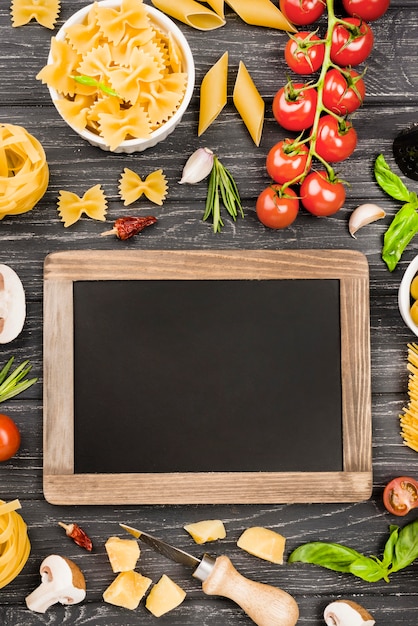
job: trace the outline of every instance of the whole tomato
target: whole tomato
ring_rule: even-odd
[[[4,461],[8,460],[16,454],[20,446],[21,438],[19,430],[14,421],[8,416],[0,413],[0,461]]]
[[[354,111],[362,105],[365,97],[365,84],[363,79],[356,71],[349,68],[345,68],[340,71],[335,68],[331,68],[326,74],[323,89],[323,103],[326,108],[340,115],[345,115]]]
[[[299,201],[294,190],[288,186],[283,193],[281,185],[273,184],[262,191],[258,197],[256,203],[256,210],[257,216],[261,223],[270,228],[275,229],[282,229],[287,227],[294,222],[297,216],[299,207]]]
[[[405,476],[403,476],[392,479],[386,486],[383,493],[383,501],[384,505],[389,512],[395,515],[402,516],[406,515],[411,509],[418,507],[418,481],[413,478]]]
[[[333,181],[330,180],[326,171],[313,171],[304,180],[300,188],[300,195],[303,206],[312,214],[318,216],[328,216],[334,214],[343,206],[346,196],[344,186],[342,182],[337,180]]]
[[[318,155],[328,162],[339,162],[344,160],[352,154],[357,144],[357,134],[354,128],[350,122],[343,119],[338,119],[331,115],[325,115],[319,120],[317,134],[315,150]]]
[[[295,146],[293,140],[289,139],[285,139],[275,144],[269,151],[266,160],[266,170],[270,177],[277,183],[283,184],[294,180],[301,176],[305,171],[309,151],[305,144]]]
[[[281,12],[286,16],[289,21],[296,25],[306,25],[311,24],[317,20],[324,13],[325,7],[325,0],[280,0],[280,4],[279,4]]]
[[[315,34],[311,32],[302,31],[290,36],[285,48],[284,54],[287,65],[297,74],[309,74],[318,70],[322,65],[324,58],[325,50],[325,46],[322,40]]]
[[[317,98],[317,93],[316,89],[303,83],[295,83],[289,82],[277,92],[273,100],[272,108],[275,119],[283,128],[293,131],[299,131],[304,130],[312,126],[316,114]]]
[[[344,24],[337,24],[333,30],[330,54],[331,61],[336,64],[342,66],[355,66],[361,64],[369,55],[373,47],[374,39],[373,33],[369,25],[358,17],[349,17],[344,19]]]
[[[389,8],[390,0],[343,0],[343,6],[345,10],[349,15],[358,17],[366,21],[372,21],[377,19],[383,15],[387,10]]]

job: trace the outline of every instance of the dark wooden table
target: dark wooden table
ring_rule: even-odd
[[[194,98],[180,126],[165,142],[145,152],[132,155],[108,154],[88,145],[65,125],[50,101],[48,90],[35,77],[46,61],[52,32],[35,23],[12,29],[8,1],[0,7],[0,122],[22,125],[43,143],[50,168],[50,184],[44,197],[32,211],[21,216],[4,218],[0,223],[0,262],[8,264],[21,276],[27,296],[27,319],[20,337],[0,349],[1,364],[14,354],[18,362],[29,358],[39,382],[25,393],[0,407],[15,420],[22,432],[22,445],[16,457],[0,466],[0,498],[7,501],[19,497],[32,544],[30,559],[17,578],[0,591],[0,623],[9,626],[37,624],[118,625],[151,624],[154,619],[142,605],[134,613],[104,603],[101,595],[113,578],[104,549],[104,541],[117,531],[119,521],[137,525],[187,549],[191,544],[182,527],[185,523],[213,517],[224,520],[228,538],[212,546],[214,554],[227,553],[246,576],[282,587],[294,595],[300,606],[300,625],[323,624],[322,612],[327,603],[341,597],[357,600],[371,612],[379,626],[415,626],[418,606],[417,563],[391,577],[391,582],[370,583],[310,565],[273,565],[250,556],[236,548],[236,540],[245,527],[257,525],[273,528],[287,537],[286,556],[299,544],[315,540],[341,542],[367,554],[381,554],[390,524],[407,522],[387,513],[382,504],[382,488],[392,477],[404,474],[418,476],[417,454],[402,444],[398,416],[407,400],[407,343],[415,340],[398,313],[397,292],[403,272],[415,254],[416,240],[409,245],[397,269],[391,275],[381,259],[382,236],[399,205],[383,193],[373,180],[373,162],[380,152],[393,165],[392,142],[397,133],[418,119],[418,8],[416,0],[393,0],[386,15],[374,23],[375,47],[367,63],[367,96],[363,107],[353,117],[360,141],[354,154],[337,169],[349,183],[345,207],[332,217],[319,220],[302,211],[294,224],[282,233],[264,228],[255,216],[255,199],[268,182],[264,164],[268,149],[286,133],[275,123],[271,109],[272,98],[287,76],[282,52],[288,36],[283,32],[248,26],[228,10],[226,27],[205,34],[180,24],[192,47],[196,62],[197,82]],[[360,250],[366,255],[370,268],[374,490],[369,501],[350,504],[190,506],[60,507],[46,503],[42,489],[42,333],[43,260],[49,252],[79,249],[273,249],[320,248]],[[104,226],[86,217],[70,228],[64,228],[57,211],[57,194],[62,188],[81,195],[91,186],[100,182],[109,200],[108,221],[132,213],[118,198],[118,179],[125,166],[145,175],[162,167],[171,188],[162,208],[143,202],[138,205],[143,215],[146,208],[160,219],[156,226],[129,242],[99,237]],[[226,218],[222,234],[213,234],[210,224],[202,222],[206,184],[193,187],[177,184],[187,157],[199,146],[209,146],[233,172],[242,196],[246,216],[235,223]],[[228,600],[205,597],[196,581],[183,568],[147,551],[143,553],[142,571],[155,580],[167,572],[187,591],[187,599],[179,608],[160,619],[160,624],[221,626],[251,623],[244,613]],[[38,565],[51,552],[71,557],[83,570],[88,586],[86,602],[73,607],[54,606],[44,616],[27,611],[24,598],[39,584]],[[197,135],[198,87],[204,74],[226,49],[230,54],[229,102],[215,124],[199,139]],[[233,106],[231,96],[239,60],[244,60],[266,103],[266,118],[261,146],[256,149]],[[366,201],[378,202],[387,212],[387,218],[363,229],[355,240],[348,234],[348,220],[353,208]],[[96,547],[91,555],[72,543],[57,524],[59,520],[79,522],[91,536]],[[63,1],[58,26],[85,3],[80,0]],[[418,190],[417,182],[406,181],[411,189]],[[306,319],[309,324],[309,302],[306,302]],[[406,521],[417,519],[414,511]]]

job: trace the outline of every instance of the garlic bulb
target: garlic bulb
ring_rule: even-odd
[[[357,207],[353,212],[350,217],[349,222],[349,231],[351,235],[355,238],[355,234],[360,228],[381,218],[385,217],[386,213],[382,208],[375,204],[370,203],[366,203]]]
[[[199,148],[190,156],[185,165],[183,170],[182,177],[178,184],[196,184],[208,176],[213,169],[214,154],[209,148]]]

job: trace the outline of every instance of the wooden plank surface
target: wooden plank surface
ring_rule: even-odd
[[[397,309],[397,291],[404,271],[418,249],[415,239],[408,247],[397,269],[391,275],[381,260],[382,236],[399,205],[383,193],[373,180],[373,161],[380,152],[393,166],[392,141],[398,132],[418,120],[418,62],[416,43],[418,36],[418,8],[415,0],[392,0],[388,13],[374,24],[375,43],[366,74],[367,99],[354,119],[360,142],[354,154],[337,169],[342,178],[350,182],[344,207],[337,214],[322,221],[301,212],[293,226],[279,233],[265,229],[255,218],[255,197],[269,183],[264,166],[267,149],[285,135],[273,119],[270,102],[287,77],[283,54],[287,34],[244,25],[228,8],[226,28],[203,34],[180,24],[195,54],[197,86],[210,66],[228,49],[231,66],[228,103],[219,119],[199,140],[197,136],[198,90],[180,127],[166,142],[143,154],[129,156],[106,154],[88,145],[66,127],[51,104],[47,90],[35,77],[46,61],[52,32],[35,23],[12,29],[7,1],[0,6],[0,121],[21,124],[41,141],[47,154],[51,175],[48,190],[36,209],[19,217],[5,217],[0,223],[0,262],[9,264],[20,275],[27,294],[27,320],[22,333],[13,343],[0,347],[1,361],[29,358],[40,381],[22,395],[1,405],[1,411],[12,416],[22,431],[22,447],[14,459],[0,465],[1,500],[21,499],[32,545],[31,557],[21,574],[0,593],[0,621],[7,626],[71,623],[77,626],[149,625],[153,619],[143,607],[132,613],[104,604],[101,594],[113,578],[104,549],[104,540],[117,533],[119,521],[143,528],[199,555],[182,528],[185,523],[215,517],[225,520],[228,538],[209,547],[213,554],[227,553],[241,572],[259,581],[281,586],[294,595],[300,606],[300,625],[321,625],[324,606],[338,597],[348,597],[366,606],[380,626],[414,626],[418,602],[417,563],[393,575],[390,582],[369,583],[313,566],[294,565],[272,566],[238,550],[235,542],[244,528],[255,525],[271,527],[287,537],[285,556],[303,542],[317,540],[340,542],[367,554],[381,555],[390,524],[416,519],[417,510],[405,520],[394,519],[382,506],[382,490],[387,481],[400,474],[418,475],[418,456],[401,443],[398,417],[407,399],[406,345],[415,338],[404,325]],[[43,264],[48,253],[68,250],[183,249],[211,249],[294,250],[323,248],[357,250],[366,254],[370,269],[371,347],[373,440],[373,491],[371,499],[358,503],[270,505],[122,506],[52,506],[45,501],[42,490]],[[55,206],[60,188],[82,195],[91,185],[101,183],[109,200],[108,221],[131,212],[118,200],[118,180],[124,167],[131,167],[143,176],[162,167],[170,184],[169,197],[162,208],[138,203],[140,215],[154,211],[159,224],[128,243],[99,236],[108,226],[83,217],[74,227],[64,229]],[[206,186],[177,185],[185,160],[196,148],[205,145],[214,150],[236,178],[243,199],[245,218],[233,223],[226,218],[223,232],[216,236],[202,220]],[[172,576],[188,593],[185,603],[161,621],[172,626],[204,625],[231,626],[250,623],[243,613],[226,600],[205,597],[198,584],[186,570],[143,549],[143,572],[155,580],[164,572]],[[60,553],[76,561],[85,573],[88,586],[87,602],[70,608],[57,605],[44,616],[34,615],[25,608],[24,597],[39,584],[38,568],[42,559],[50,553]],[[243,58],[266,102],[266,118],[261,146],[255,148],[233,106],[230,96],[239,62]],[[347,226],[351,211],[363,201],[378,202],[387,212],[387,217],[359,232],[356,240],[350,237]],[[57,525],[59,520],[79,522],[92,537],[95,547],[91,555],[74,545]],[[58,26],[85,2],[72,0],[62,4]],[[412,191],[418,191],[417,184],[404,179]]]

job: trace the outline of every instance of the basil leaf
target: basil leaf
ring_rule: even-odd
[[[368,582],[375,582],[384,578],[388,581],[387,576],[388,573],[387,568],[383,567],[381,562],[365,556],[361,556],[353,562],[352,562],[349,568],[349,572],[354,575]]]
[[[400,570],[413,563],[418,557],[418,518],[415,521],[407,525],[399,531],[398,539],[395,545],[393,563],[391,571],[395,572]]]
[[[418,213],[416,212],[417,204],[407,203],[398,211],[391,223],[384,236],[384,243],[382,253],[382,258],[387,265],[389,270],[393,271],[401,257],[404,250],[413,237],[418,231]]]
[[[319,542],[311,542],[300,546],[289,555],[288,562],[301,562],[315,564],[339,572],[349,573],[351,564],[363,556],[356,551],[340,544]]]
[[[398,540],[399,530],[398,526],[392,525],[394,526],[390,526],[390,535],[385,545],[382,563],[385,567],[389,567],[392,563],[394,552],[395,546]]]
[[[375,178],[380,187],[389,195],[394,198],[401,201],[407,202],[411,202],[410,193],[402,181],[396,174],[391,171],[382,154],[381,154],[376,158],[374,169]]]

